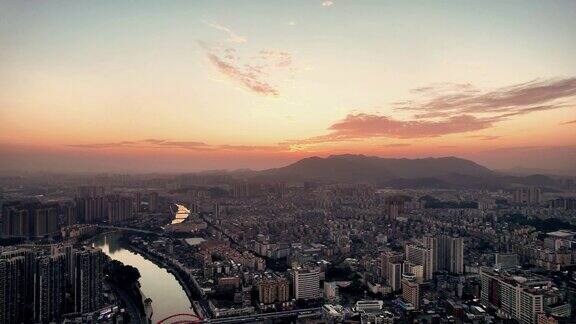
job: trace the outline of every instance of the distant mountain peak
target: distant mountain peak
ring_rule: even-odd
[[[314,156],[305,158],[287,166],[259,172],[257,176],[278,180],[295,181],[349,182],[347,183],[369,182],[380,184],[385,184],[391,182],[405,184],[422,182],[429,186],[436,184],[445,186],[464,178],[468,181],[493,177],[498,174],[472,161],[452,156],[447,157],[414,159],[402,158],[383,158],[358,154],[341,154],[339,155],[331,155],[325,158]]]

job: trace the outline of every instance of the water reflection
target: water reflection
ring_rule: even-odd
[[[113,259],[134,267],[138,268],[141,275],[140,282],[143,293],[152,300],[153,313],[152,320],[156,322],[170,315],[180,313],[189,313],[193,312],[188,298],[185,292],[175,277],[165,269],[158,266],[143,257],[124,248],[122,243],[119,239],[121,235],[120,233],[110,233],[99,236],[95,241],[95,245],[101,248],[103,252]]]
[[[174,219],[172,220],[171,224],[177,224],[183,222],[190,214],[190,210],[185,207],[185,206],[178,204],[177,203],[178,210],[175,215]]]

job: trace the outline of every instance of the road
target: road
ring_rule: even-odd
[[[287,317],[295,316],[304,317],[310,317],[321,316],[322,312],[322,308],[309,308],[307,309],[302,309],[286,311],[270,313],[257,314],[242,316],[221,318],[211,319],[205,319],[201,322],[206,323],[246,323],[263,320],[276,319]]]
[[[129,231],[142,233],[151,234],[159,234],[161,233],[146,230],[134,228],[126,227],[122,227],[107,225],[96,225],[100,228],[107,229],[111,229],[125,231]]]

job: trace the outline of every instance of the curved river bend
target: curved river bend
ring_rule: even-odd
[[[189,300],[184,290],[174,275],[138,254],[130,251],[119,241],[121,233],[108,233],[100,236],[94,241],[94,245],[102,249],[102,251],[112,259],[117,260],[127,265],[130,265],[138,269],[141,275],[139,281],[141,285],[141,289],[145,296],[152,299],[153,314],[152,318],[153,324],[171,315],[179,313],[194,313]],[[183,211],[179,205],[179,211],[176,217],[180,219],[184,216],[179,212]]]

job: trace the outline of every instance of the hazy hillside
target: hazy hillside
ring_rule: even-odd
[[[416,159],[398,159],[371,157],[360,155],[334,155],[326,158],[314,157],[306,158],[285,167],[267,170],[257,173],[257,177],[282,181],[313,181],[340,182],[369,182],[382,185],[414,187],[459,187],[466,185],[459,180],[464,179],[468,182],[474,184],[486,182],[493,183],[499,175],[489,169],[468,160],[452,157]]]

